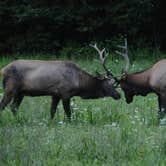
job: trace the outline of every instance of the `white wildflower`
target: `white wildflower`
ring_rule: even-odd
[[[63,121],[59,121],[58,124],[62,125],[63,123]]]

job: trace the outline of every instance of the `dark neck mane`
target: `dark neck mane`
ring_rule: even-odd
[[[145,96],[146,95],[152,91],[149,84],[149,70],[145,70],[145,71],[138,72],[131,74],[128,75],[127,80],[128,83],[131,88],[132,91],[137,95],[141,95]]]
[[[89,75],[83,75],[81,79],[80,86],[80,91],[78,96],[79,96],[85,99],[88,99],[93,98],[91,99],[97,98],[104,97],[103,91],[102,88],[102,80],[99,79],[88,74]]]

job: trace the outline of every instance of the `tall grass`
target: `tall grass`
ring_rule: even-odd
[[[111,98],[107,98],[92,100],[84,100],[78,97],[74,97],[71,102],[72,112],[72,120],[70,124],[65,121],[63,108],[61,103],[59,104],[55,119],[51,121],[50,118],[50,97],[35,97],[37,98],[26,97],[21,105],[16,117],[13,116],[10,110],[9,106],[2,112],[0,112],[0,166],[54,166],[65,166],[69,165],[74,166],[91,165],[105,165],[112,166],[116,165],[125,166],[131,165],[138,166],[166,165],[166,125],[159,125],[157,117],[157,111],[158,107],[157,103],[157,99],[155,95],[151,94],[146,97],[136,96],[132,104],[128,105],[124,99],[123,92],[119,89],[123,99],[116,101]],[[78,58],[72,60],[74,61],[85,70],[93,74],[97,70],[103,73],[103,70],[100,63],[97,58],[82,60]],[[144,69],[149,67],[159,58],[153,57],[155,58],[141,59],[133,59],[130,72]],[[107,63],[116,75],[119,75],[124,62],[119,58],[112,58]],[[0,68],[8,63],[12,60],[9,58],[4,58],[0,60]],[[46,59],[42,56],[38,56],[34,59]],[[3,93],[1,89],[0,96]]]

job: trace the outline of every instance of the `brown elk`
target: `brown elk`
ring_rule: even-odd
[[[166,59],[161,60],[159,61],[150,68],[144,71],[134,73],[130,74],[127,73],[130,63],[128,54],[127,39],[125,39],[125,46],[119,46],[117,47],[125,49],[125,53],[122,53],[118,51],[116,51],[116,53],[121,55],[125,58],[126,64],[125,70],[123,70],[123,73],[120,79],[118,80],[116,79],[117,84],[120,84],[121,87],[124,92],[126,100],[127,103],[131,103],[133,101],[133,97],[136,95],[140,95],[145,96],[149,93],[153,92],[153,93],[157,94],[158,98],[159,109],[158,114],[159,114],[159,118],[162,118],[166,112]]]
[[[120,95],[115,89],[110,77],[112,73],[106,68],[105,64],[106,56],[106,52],[104,48],[101,52],[95,44],[93,47],[97,50],[100,55],[101,60],[104,68],[107,72],[107,74],[104,78],[93,76],[79,68],[77,65],[70,61],[52,61],[30,60],[20,60],[14,61],[1,70],[1,73],[3,77],[3,82],[4,94],[2,99],[0,103],[0,110],[3,110],[13,99],[11,106],[11,111],[15,114],[18,108],[22,101],[24,96],[52,96],[51,111],[51,118],[53,118],[55,114],[57,106],[60,100],[62,100],[63,106],[66,114],[69,119],[71,118],[70,101],[71,97],[75,96],[79,96],[84,99],[93,99],[107,97],[112,97],[117,100],[120,99]]]

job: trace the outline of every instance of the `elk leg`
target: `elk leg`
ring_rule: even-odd
[[[70,104],[70,99],[64,99],[62,100],[63,104],[63,107],[67,116],[67,117],[70,122],[71,117],[71,113]]]
[[[161,108],[161,100],[160,102],[161,98],[162,97],[158,96],[158,101],[159,111],[157,112],[160,112]]]
[[[159,109],[158,113],[159,119],[163,118],[166,112],[166,97],[160,96],[158,96]]]
[[[14,96],[15,93],[17,89],[14,84],[13,80],[8,78],[9,77],[4,77],[3,82],[4,94],[2,99],[0,103],[0,110],[6,109],[5,108],[11,101]]]
[[[51,108],[51,112],[50,113],[51,119],[53,119],[56,112],[57,106],[60,100],[60,98],[56,96],[52,96]]]
[[[24,96],[22,94],[18,94],[20,95],[15,96],[11,105],[11,110],[13,113],[15,115],[22,101]]]
[[[11,93],[5,93],[0,103],[0,110],[6,109],[5,108],[11,101],[13,97],[13,94]]]

